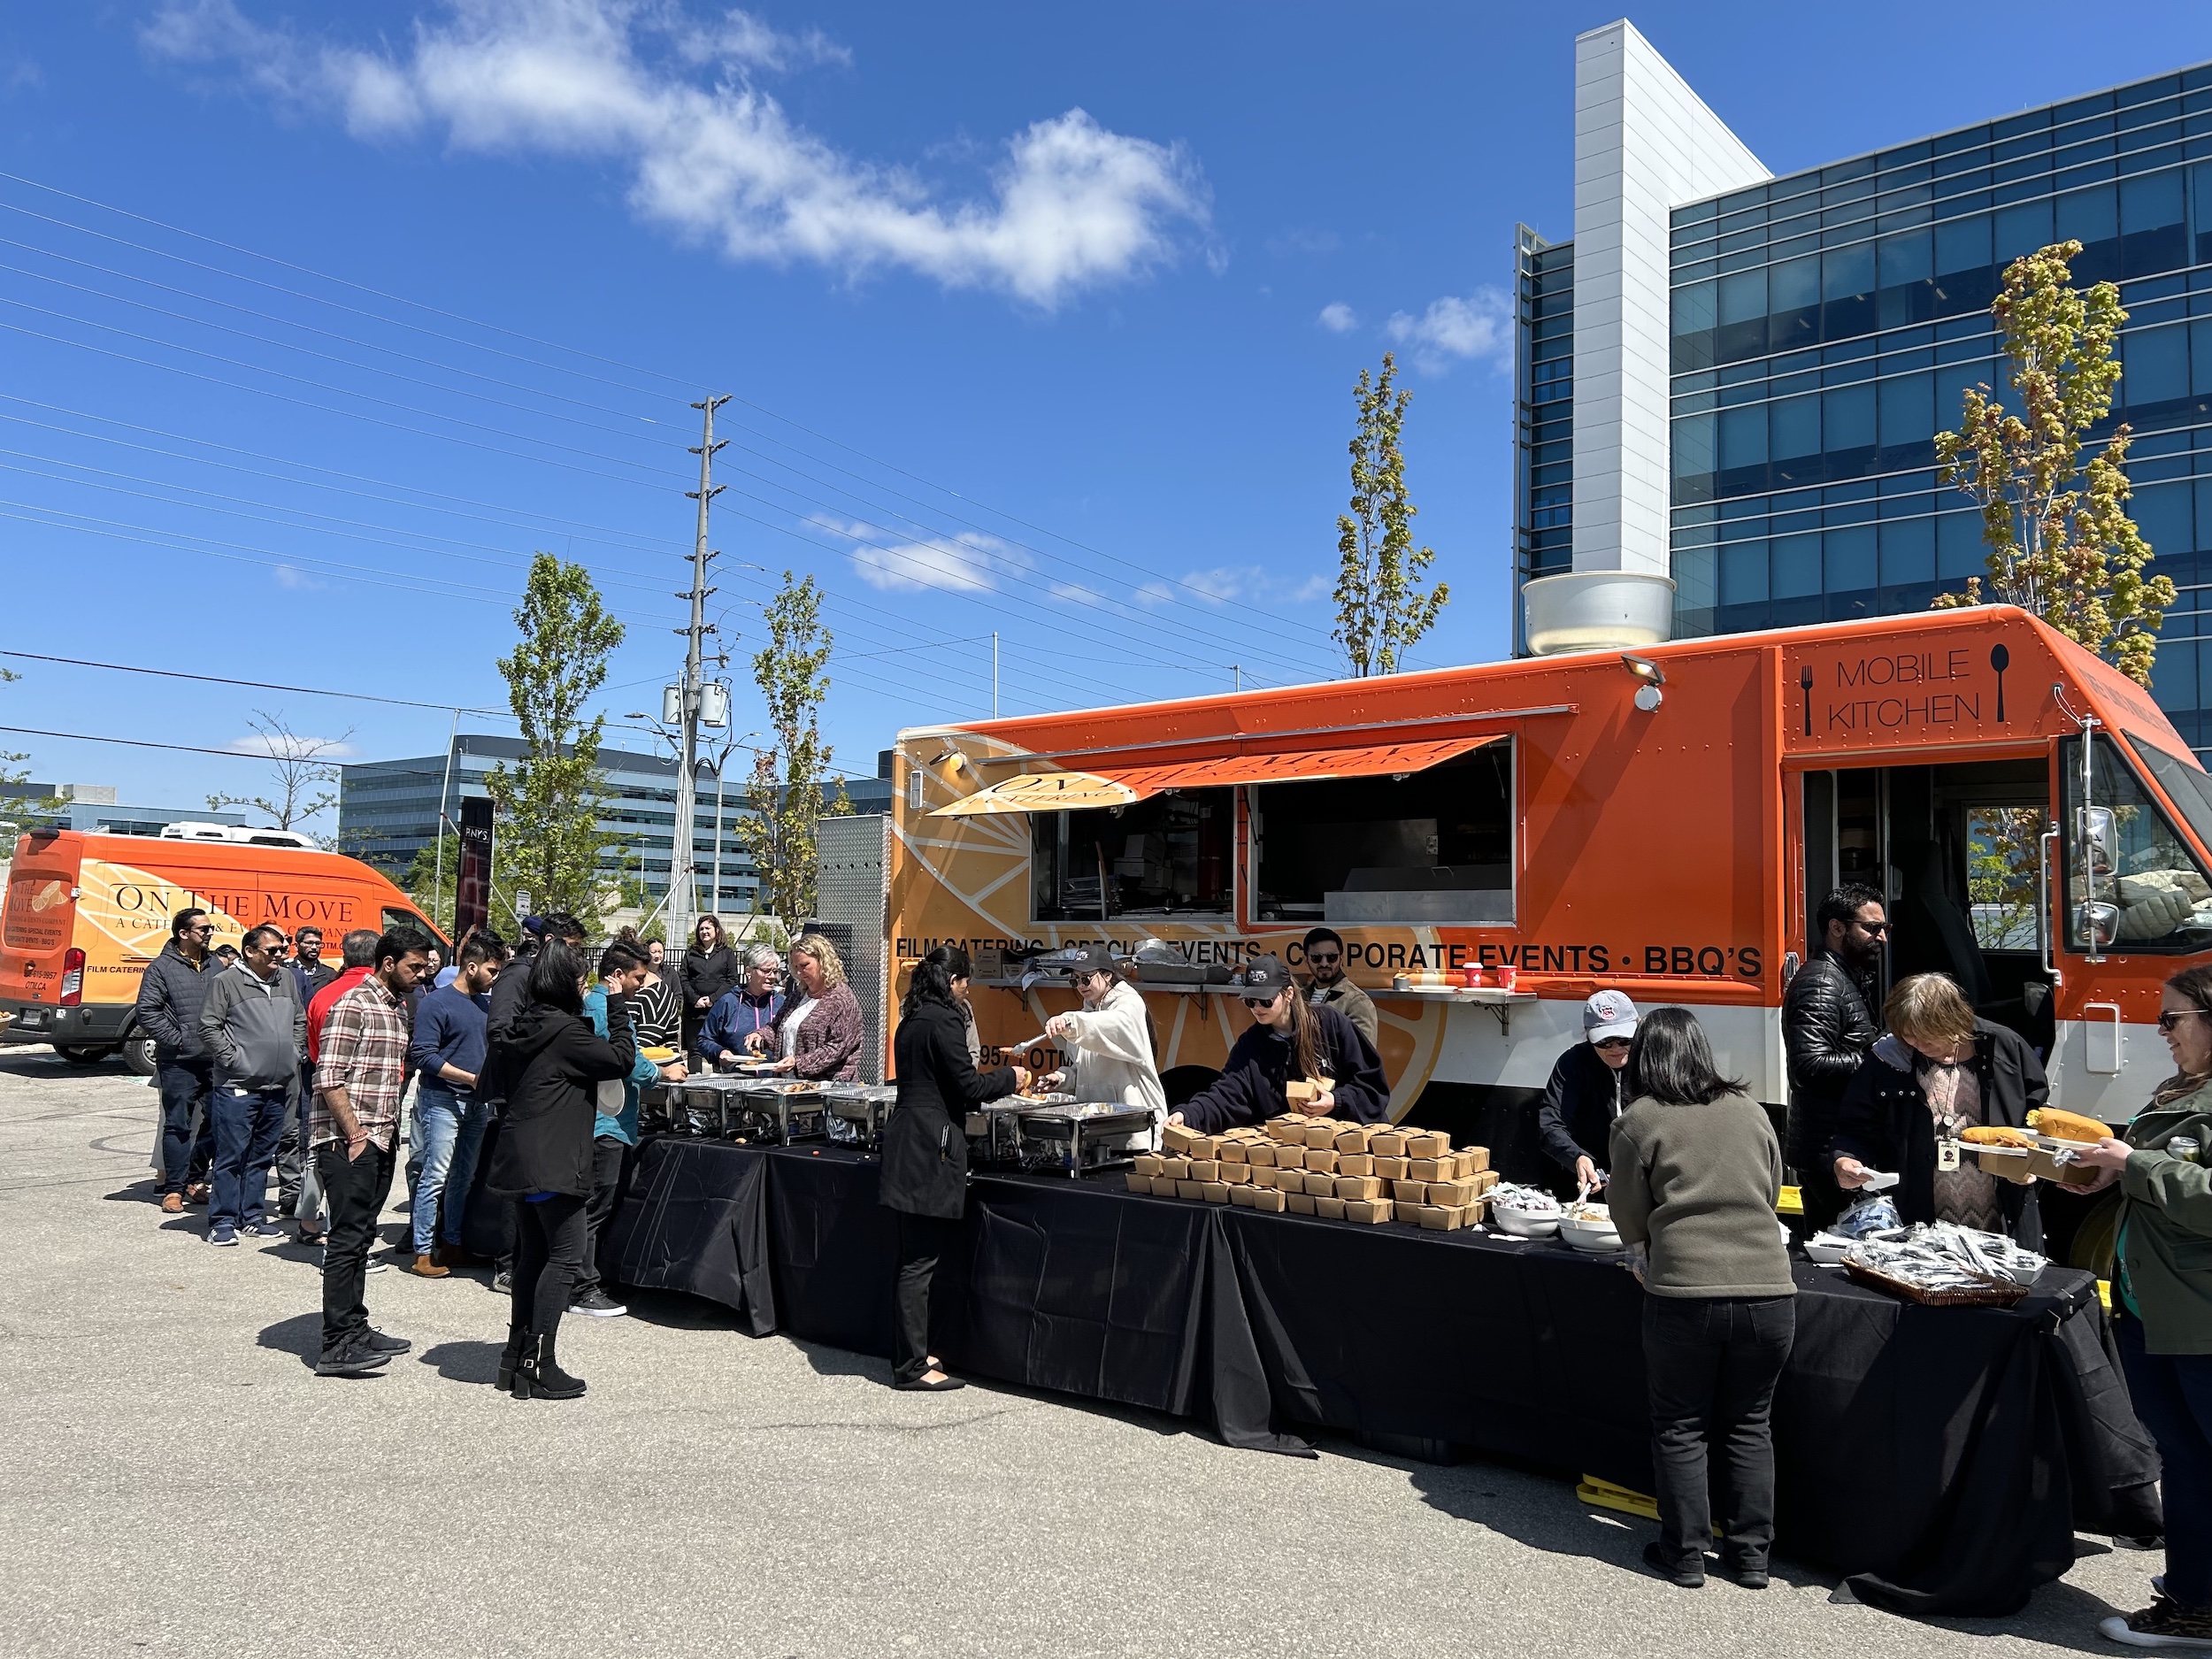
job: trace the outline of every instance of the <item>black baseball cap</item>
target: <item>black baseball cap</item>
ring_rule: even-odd
[[[1109,944],[1098,942],[1081,947],[1069,962],[1067,970],[1071,976],[1093,973],[1115,973],[1118,972],[1114,953]]]
[[[1240,977],[1243,995],[1271,998],[1294,983],[1280,958],[1271,954],[1259,957],[1247,965]]]

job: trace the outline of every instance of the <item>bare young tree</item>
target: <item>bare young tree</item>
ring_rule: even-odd
[[[334,738],[303,736],[294,732],[282,716],[257,710],[249,722],[260,742],[250,753],[266,752],[273,764],[273,796],[243,797],[212,794],[206,797],[211,810],[236,807],[251,809],[267,817],[277,829],[296,830],[338,803],[339,769],[326,757],[344,752],[355,728],[350,727]]]

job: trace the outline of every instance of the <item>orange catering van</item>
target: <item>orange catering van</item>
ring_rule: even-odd
[[[1171,1102],[1210,1080],[1248,1018],[1220,971],[1272,950],[1297,966],[1305,932],[1325,923],[1343,935],[1353,977],[1377,1001],[1394,1114],[1455,1131],[1505,1136],[1580,1030],[1580,1002],[1601,986],[1697,1011],[1726,1070],[1778,1110],[1787,1100],[1779,1008],[1823,895],[1846,879],[1884,892],[1893,924],[1886,974],[1950,973],[1987,1018],[2019,1029],[2049,1054],[2054,1102],[2121,1123],[2171,1069],[2154,1026],[2162,980],[2212,953],[2212,781],[2145,690],[2019,609],[1985,607],[1181,701],[902,732],[887,898],[895,1004],[906,965],[941,941],[980,955],[973,1005],[985,1044],[1048,1067],[1059,1062],[1041,1027],[1072,995],[1056,977],[1022,983],[1028,953],[1101,939],[1156,961],[1141,972]]]
[[[245,929],[268,922],[290,933],[310,922],[324,931],[326,961],[335,967],[342,934],[356,928],[411,927],[435,940],[442,938],[408,896],[370,866],[342,854],[231,841],[172,839],[38,829],[19,837],[0,908],[0,1013],[13,1016],[0,1030],[0,1042],[50,1044],[66,1057],[90,1061],[121,1048],[134,1069],[151,1074],[150,1040],[137,1035],[134,1010],[142,971],[168,941],[173,915],[189,905],[206,910],[217,929],[210,945],[238,944]]]

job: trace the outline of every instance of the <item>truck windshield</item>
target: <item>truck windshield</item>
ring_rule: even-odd
[[[2212,881],[2208,881],[2203,861],[2174,826],[2128,764],[2118,743],[2108,739],[2094,744],[2093,804],[2114,810],[2113,863],[2096,871],[2096,898],[2120,907],[2116,937],[2108,949],[2118,954],[2193,952],[2212,947]],[[2081,788],[2079,737],[2062,743],[2062,772],[2066,807],[2062,821],[2064,840],[2067,937],[2072,949],[2088,948],[2079,910],[2085,894],[2078,833]],[[2207,810],[2193,787],[2177,783],[2168,787],[2177,800]],[[2139,755],[2155,748],[2131,736],[2131,744]],[[2170,757],[2162,757],[2171,767],[2186,772]],[[2154,763],[2151,769],[2167,782]]]
[[[2140,734],[2130,731],[2127,740],[2154,780],[2176,805],[2200,847],[2212,848],[2212,777]]]

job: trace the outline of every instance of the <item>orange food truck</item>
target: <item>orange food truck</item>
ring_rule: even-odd
[[[372,867],[342,854],[242,842],[112,835],[56,830],[26,833],[18,842],[0,911],[0,1011],[13,1018],[0,1027],[0,1043],[50,1043],[66,1058],[91,1062],[121,1048],[134,1070],[151,1075],[150,1040],[137,1034],[134,1010],[142,971],[167,941],[173,913],[190,905],[208,910],[216,930],[210,945],[238,944],[246,928],[269,922],[290,933],[310,922],[323,929],[326,961],[336,967],[342,934],[356,928],[412,927],[436,940],[442,937],[405,895]]]
[[[1725,1069],[1777,1110],[1787,1101],[1779,1006],[1823,895],[1845,879],[1885,892],[1893,924],[1886,974],[1950,973],[1989,1018],[2017,1027],[2049,1053],[2054,1104],[2122,1123],[2171,1069],[2154,1023],[2162,979],[2212,950],[2212,781],[2145,690],[2019,609],[1985,607],[1166,703],[905,731],[898,739],[888,889],[890,1026],[907,965],[941,941],[979,955],[973,1004],[985,1044],[1056,1064],[1042,1021],[1073,1003],[1056,977],[1023,985],[1026,953],[1101,939],[1153,958],[1141,972],[1171,1102],[1210,1081],[1248,1018],[1225,972],[1267,950],[1297,965],[1305,931],[1324,923],[1343,935],[1353,977],[1376,1000],[1394,1115],[1502,1143],[1512,1136],[1566,1045],[1580,1040],[1580,1002],[1601,986],[1697,1010]]]

